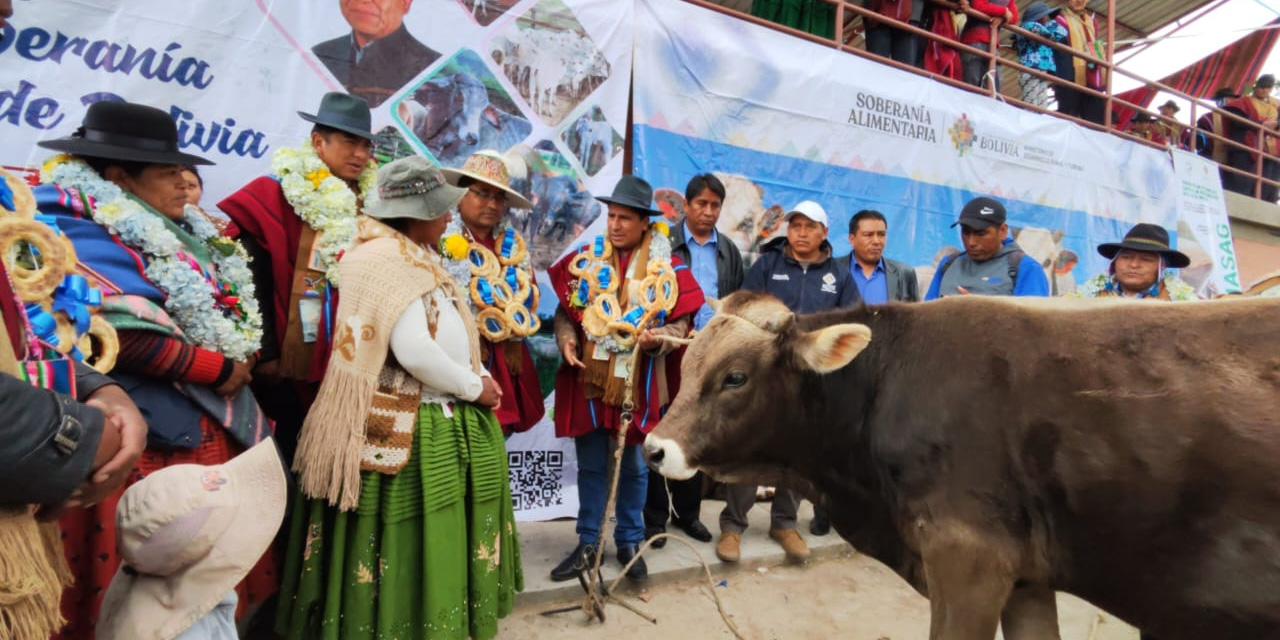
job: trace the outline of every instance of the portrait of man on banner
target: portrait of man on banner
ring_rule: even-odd
[[[404,20],[414,0],[339,0],[340,10],[350,29],[348,33],[315,45],[312,51],[349,93],[364,99],[371,107],[377,107],[440,57],[439,53],[416,39],[405,27]]]

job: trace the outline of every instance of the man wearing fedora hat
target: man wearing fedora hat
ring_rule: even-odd
[[[1229,87],[1222,87],[1213,94],[1214,109],[1201,115],[1197,121],[1198,134],[1196,140],[1196,152],[1203,157],[1209,158],[1223,165],[1227,162],[1227,145],[1221,144],[1215,144],[1215,140],[1204,134],[1211,133],[1222,135],[1228,131],[1228,126],[1222,108],[1230,101],[1240,97],[1238,93]]]
[[[332,318],[337,306],[337,285],[330,276],[336,269],[336,259],[349,245],[364,193],[374,185],[376,166],[372,159],[371,115],[368,104],[353,96],[335,91],[325,94],[315,114],[299,112],[300,117],[314,124],[308,141],[299,147],[278,150],[272,160],[272,174],[258,177],[217,204],[231,219],[225,234],[242,242],[251,256],[256,285],[256,295],[263,318],[262,350],[254,373],[254,389],[268,415],[276,422],[276,437],[287,460],[291,460],[297,434],[322,377],[329,353],[332,327],[324,325],[324,318]]]
[[[1274,181],[1280,181],[1280,162],[1274,159],[1278,150],[1276,130],[1280,116],[1280,102],[1270,96],[1275,84],[1275,77],[1271,74],[1264,74],[1258,78],[1250,95],[1235,99],[1225,105],[1224,110],[1258,124],[1266,134],[1261,136],[1258,128],[1246,126],[1238,122],[1228,122],[1228,137],[1244,147],[1231,146],[1227,153],[1228,165],[1251,175],[1241,175],[1234,172],[1227,172],[1224,188],[1253,197],[1258,180],[1250,176],[1258,171],[1258,149],[1266,154],[1261,163],[1263,178]],[[1276,202],[1278,187],[1264,182],[1257,193],[1259,198],[1268,202]]]
[[[1186,137],[1188,133],[1186,129],[1177,122],[1176,115],[1181,109],[1179,105],[1171,99],[1158,106],[1159,119],[1156,125],[1157,130],[1168,144],[1175,145],[1185,149],[1189,143]]]
[[[1130,124],[1130,133],[1137,137],[1154,143],[1163,145],[1169,143],[1164,131],[1159,125],[1155,116],[1145,112],[1138,112],[1131,117]]]
[[[563,360],[556,378],[554,413],[557,437],[573,437],[578,460],[579,513],[577,523],[578,545],[550,574],[554,581],[570,580],[581,573],[604,543],[600,538],[609,485],[611,435],[623,425],[623,404],[632,403],[617,496],[617,526],[614,532],[618,561],[624,565],[634,558],[643,539],[648,475],[639,446],[679,387],[679,349],[663,337],[683,338],[705,299],[692,273],[672,251],[665,222],[650,222],[662,213],[652,207],[652,187],[640,177],[624,174],[609,197],[597,197],[608,206],[606,233],[552,265],[547,274],[559,300],[554,329]],[[633,579],[647,579],[647,567],[640,557],[626,574]],[[634,369],[627,368],[638,348]],[[628,398],[628,376],[634,381]]]
[[[1190,257],[1171,248],[1168,232],[1163,227],[1148,223],[1139,223],[1129,230],[1122,241],[1100,244],[1097,248],[1099,254],[1111,261],[1107,271],[1088,281],[1076,295],[1080,297],[1110,297],[1147,298],[1179,301],[1198,299],[1193,289],[1170,270],[1185,268],[1190,264]]]
[[[456,235],[494,255],[493,260],[503,265],[503,280],[526,281],[530,288],[528,296],[533,296],[532,288],[538,287],[531,264],[531,245],[508,223],[507,208],[532,209],[532,203],[510,186],[510,172],[507,159],[495,150],[482,150],[471,155],[460,169],[443,169],[448,183],[466,189],[457,206],[458,219],[451,223],[446,235]],[[537,372],[525,340],[534,328],[531,321],[521,330],[505,312],[502,318],[490,313],[480,322],[481,344],[485,365],[502,390],[502,404],[494,410],[506,434],[526,431],[542,419],[545,409]],[[468,256],[455,260],[462,285],[469,289],[480,287],[484,276],[474,270]],[[537,297],[528,297],[515,303],[527,307],[517,318],[535,314],[537,310],[527,308]],[[487,321],[503,325],[495,331],[486,331]],[[496,342],[489,338],[504,337]]]
[[[413,0],[340,0],[339,5],[344,18],[351,28],[350,33],[316,44],[311,50],[347,90],[368,103],[369,107],[376,107],[438,59],[441,55],[415,38],[404,26],[404,16],[409,12]]]

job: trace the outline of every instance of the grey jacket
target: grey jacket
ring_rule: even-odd
[[[0,442],[0,507],[12,507],[33,504],[51,505],[61,503],[89,477],[102,434],[104,417],[100,411],[65,396],[34,387],[27,382],[6,374],[0,375]],[[85,399],[100,387],[114,383],[108,378],[82,365],[77,365],[77,391],[80,399]]]
[[[886,276],[886,284],[890,301],[918,302],[921,300],[917,275],[914,268],[902,262],[882,257]],[[850,254],[841,258],[849,268],[851,273],[860,268],[854,263],[852,251]]]
[[[726,236],[720,233],[717,242],[717,276],[718,297],[723,298],[741,288],[745,273],[740,252],[736,245]],[[671,232],[672,253],[680,258],[686,265],[690,265],[690,255],[684,231],[685,225],[683,219],[672,225]]]

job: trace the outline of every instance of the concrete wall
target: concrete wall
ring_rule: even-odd
[[[1252,283],[1266,275],[1280,270],[1280,206],[1231,192],[1224,193],[1230,219],[1240,276],[1241,285],[1246,288]]]

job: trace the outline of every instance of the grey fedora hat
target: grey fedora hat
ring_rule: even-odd
[[[368,104],[359,98],[340,92],[328,92],[323,97],[316,114],[309,114],[301,111],[297,112],[304,120],[343,131],[370,140],[376,136],[371,130],[371,114]]]
[[[211,165],[212,161],[179,151],[177,127],[173,117],[166,111],[136,103],[103,101],[94,103],[89,106],[81,126],[71,136],[37,143],[40,147],[79,156],[159,164]]]
[[[653,189],[648,182],[634,175],[623,175],[616,184],[610,197],[600,196],[595,199],[608,204],[618,204],[635,210],[639,213],[646,216],[660,216],[664,214],[660,211],[652,208]]]
[[[376,197],[366,204],[364,214],[382,220],[403,218],[426,220],[435,220],[449,212],[465,194],[466,189],[450,185],[440,168],[429,160],[421,156],[408,156],[389,163],[378,170]]]

